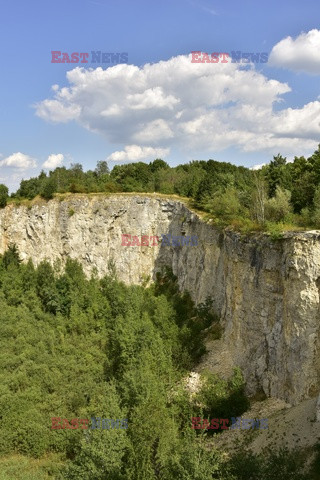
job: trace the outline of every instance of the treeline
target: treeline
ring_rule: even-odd
[[[195,161],[172,168],[163,160],[157,159],[148,164],[140,162],[116,166],[110,172],[106,161],[99,161],[95,170],[83,171],[81,164],[72,164],[70,168],[59,167],[47,174],[42,171],[39,176],[28,180],[22,180],[19,189],[11,195],[13,201],[35,198],[38,194],[47,199],[52,198],[55,193],[126,192],[158,192],[164,194],[174,194],[189,198],[194,207],[206,211],[215,223],[223,226],[230,225],[243,230],[284,229],[296,226],[303,228],[320,228],[320,146],[309,158],[297,157],[290,163],[279,154],[267,165],[255,171],[242,166],[238,167],[229,163],[211,160],[205,161]],[[8,200],[8,190],[4,185],[0,185],[0,206],[5,206]]]
[[[87,280],[80,265],[76,261],[68,260],[63,272],[58,263],[53,267],[44,261],[36,269],[31,261],[22,264],[14,244],[0,257],[0,459],[23,454],[23,458],[41,458],[38,469],[43,469],[42,474],[30,476],[21,472],[21,457],[7,470],[8,461],[1,466],[3,478],[51,478],[72,480],[279,479],[278,472],[273,465],[281,465],[281,477],[284,480],[310,478],[303,475],[303,463],[297,455],[272,454],[264,457],[243,454],[227,459],[225,455],[206,447],[204,431],[191,429],[191,417],[230,418],[230,416],[240,416],[249,405],[244,393],[244,382],[238,369],[228,381],[210,375],[204,387],[193,399],[185,388],[183,378],[204,351],[203,338],[205,328],[219,321],[212,315],[210,301],[196,307],[187,293],[179,294],[177,280],[169,270],[158,275],[157,282],[150,287],[128,286],[118,282],[110,262],[110,275],[100,279],[93,277]],[[89,419],[92,417],[128,419],[128,429],[84,430],[82,429],[51,430],[53,417]]]
[[[164,161],[159,158],[148,164],[139,162],[114,167],[110,173],[107,162],[103,161],[98,162],[95,169],[84,172],[81,164],[71,164],[70,168],[58,167],[47,175],[43,170],[38,177],[21,181],[19,189],[10,197],[20,199],[32,199],[38,195],[42,196],[47,199],[51,198],[55,193],[59,193],[124,192],[157,192],[167,194],[176,194],[187,197],[201,199],[203,187],[207,184],[206,177],[215,177],[215,184],[227,187],[226,178],[232,177],[238,189],[244,188],[247,180],[250,176],[250,170],[243,167],[237,167],[228,163],[218,162],[213,160],[205,161],[198,161],[172,168]],[[210,193],[207,185],[206,193]]]

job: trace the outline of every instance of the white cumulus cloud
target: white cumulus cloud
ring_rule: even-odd
[[[131,161],[131,162],[149,159],[150,160],[157,158],[163,158],[167,156],[169,152],[169,149],[161,148],[145,147],[141,147],[137,145],[128,145],[121,151],[115,151],[106,159],[112,161]]]
[[[290,36],[283,39],[274,46],[269,57],[269,65],[286,68],[295,71],[302,72],[306,72],[310,74],[320,74],[320,30],[314,29],[306,33],[304,31],[295,39]]]
[[[317,117],[320,102],[316,100],[299,108],[274,108],[275,103],[284,103],[283,95],[291,91],[288,84],[268,78],[251,66],[234,63],[191,63],[191,55],[181,55],[168,60],[142,66],[122,64],[104,70],[100,67],[93,69],[75,68],[67,73],[68,87],[56,87],[51,98],[45,99],[36,106],[36,114],[47,121],[66,122],[73,120],[86,129],[102,135],[112,144],[123,145],[123,150],[111,154],[109,159],[121,161],[147,158],[151,148],[155,149],[154,157],[160,149],[169,149],[173,147],[186,155],[196,155],[203,151],[209,154],[231,147],[245,152],[256,151],[280,152],[286,156],[292,154],[301,155],[316,148],[319,141],[320,127]]]
[[[16,152],[0,161],[0,166],[5,167],[12,167],[17,168],[23,170],[36,167],[36,162],[33,158],[28,155],[24,154],[20,152]]]
[[[263,164],[257,164],[252,166],[250,169],[255,171],[256,170],[260,170],[264,165],[265,167],[266,163],[261,163]]]
[[[62,95],[60,99],[64,101],[54,100],[47,100],[38,105],[37,110],[37,115],[41,117],[46,120],[51,121],[55,123],[65,123],[71,120],[79,118],[80,107],[76,105],[68,105],[65,99],[64,100]]]
[[[43,164],[42,166],[47,169],[54,169],[57,167],[61,166],[62,163],[64,159],[64,155],[60,153],[61,154],[53,154],[49,155],[47,159]]]

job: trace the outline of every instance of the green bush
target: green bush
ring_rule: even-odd
[[[203,380],[204,382],[202,387],[195,398],[195,403],[201,407],[198,413],[198,416],[202,414],[204,418],[210,419],[217,418],[222,418],[229,419],[230,423],[231,417],[236,417],[241,415],[249,408],[250,403],[244,392],[244,388],[245,386],[242,374],[239,368],[235,368],[231,377],[228,381],[222,379],[218,376],[207,372],[204,376]],[[213,433],[215,430],[209,430],[209,433]]]
[[[0,184],[0,208],[4,208],[7,204],[8,196],[8,189],[4,184]]]
[[[283,224],[280,224],[272,222],[266,222],[266,229],[269,234],[270,234],[270,238],[275,241],[280,240],[283,238],[283,234],[284,228]]]
[[[221,193],[217,193],[210,199],[206,205],[206,209],[212,214],[228,223],[232,218],[238,217],[242,209],[241,206],[238,193],[235,188],[228,188],[225,192]]]
[[[292,208],[290,204],[291,192],[287,190],[283,190],[277,185],[275,196],[267,200],[266,205],[266,219],[272,222],[280,222],[285,220],[285,219],[292,210]]]
[[[41,191],[41,195],[44,199],[49,200],[53,198],[54,194],[56,191],[56,183],[54,179],[50,178],[49,178],[44,181]]]

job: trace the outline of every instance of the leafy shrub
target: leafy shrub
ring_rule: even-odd
[[[41,195],[44,199],[49,200],[53,198],[54,194],[56,191],[56,183],[54,179],[50,178],[49,178],[44,181],[41,191]]]
[[[266,205],[266,219],[274,222],[278,222],[283,221],[292,210],[290,203],[291,194],[290,191],[281,189],[279,186],[277,186],[275,196],[267,200]]]
[[[270,238],[275,241],[279,240],[283,238],[283,225],[272,222],[266,222],[266,229],[269,234],[270,234]]]
[[[0,208],[4,208],[7,204],[8,194],[8,189],[4,184],[0,184]]]
[[[242,374],[239,368],[235,368],[231,377],[228,381],[222,379],[215,374],[206,373],[204,377],[204,382],[202,387],[195,398],[195,403],[201,406],[201,412],[204,418],[229,418],[239,416],[249,408],[250,404],[248,399],[245,394],[244,389],[245,386]],[[213,434],[213,429],[208,431]]]

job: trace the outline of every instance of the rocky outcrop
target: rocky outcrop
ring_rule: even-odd
[[[208,297],[212,298],[215,311],[220,315],[224,330],[223,343],[233,363],[243,368],[249,394],[262,390],[266,395],[280,398],[294,404],[320,391],[320,368],[319,345],[320,232],[287,233],[282,240],[274,241],[265,235],[243,237],[231,231],[222,233],[202,220],[179,201],[141,195],[83,196],[68,196],[62,202],[57,199],[30,207],[10,205],[0,212],[0,254],[11,243],[16,243],[24,260],[31,257],[35,264],[46,258],[53,263],[58,260],[63,263],[68,256],[80,260],[87,275],[95,269],[100,277],[115,268],[120,279],[129,284],[144,282],[148,277],[153,278],[163,265],[170,265],[177,276],[182,290],[188,289],[196,303],[203,302]],[[183,236],[197,236],[198,246],[121,246],[121,234],[160,236],[167,233]]]

